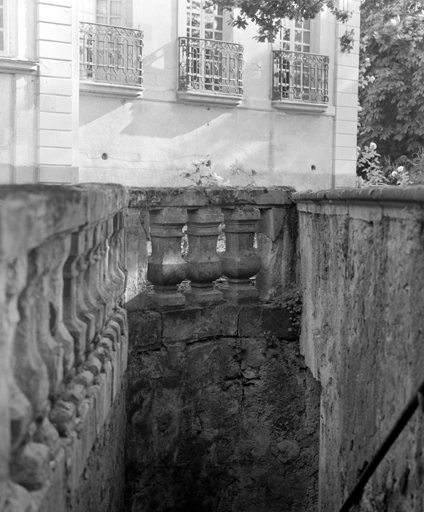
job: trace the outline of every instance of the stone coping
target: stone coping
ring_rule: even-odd
[[[29,251],[41,244],[50,237],[78,229],[79,227],[105,219],[126,207],[128,203],[128,194],[126,188],[119,185],[85,184],[73,186],[47,185],[10,185],[0,186],[0,259],[11,259]]]
[[[369,187],[358,189],[352,188],[327,190],[315,192],[311,191],[293,193],[291,197],[294,202],[299,203],[317,203],[321,202],[336,203],[344,203],[348,204],[355,203],[388,203],[394,204],[415,203],[424,204],[424,185],[418,185],[405,187],[393,186],[387,186]]]
[[[240,204],[253,204],[259,207],[273,206],[284,207],[288,208],[292,206],[291,196],[294,190],[292,187],[275,187],[254,187],[250,188],[230,187],[202,187],[148,188],[129,188],[129,207],[134,208],[151,209],[165,207],[189,207],[220,206],[230,206]]]

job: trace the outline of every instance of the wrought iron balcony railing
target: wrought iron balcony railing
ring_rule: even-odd
[[[243,61],[243,45],[220,41],[187,37],[180,37],[179,42],[179,90],[184,91],[211,92],[226,95],[237,95],[242,96],[243,92],[242,67]]]
[[[317,103],[328,103],[328,79],[329,57],[321,55],[290,51],[278,50],[273,50],[273,83],[272,98],[275,102],[284,100]]]
[[[142,63],[143,31],[128,28],[92,23],[79,22],[80,42],[80,79],[90,81],[142,86]]]

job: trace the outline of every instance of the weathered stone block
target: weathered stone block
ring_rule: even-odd
[[[293,318],[285,307],[268,305],[261,306],[262,312],[261,326],[262,332],[266,332],[278,338],[281,338],[289,340],[293,340],[298,338],[299,327],[293,324]]]
[[[148,510],[153,507],[163,512],[168,508],[176,511],[203,510],[206,502],[208,510],[231,512],[276,512],[287,509],[316,510],[317,498],[319,388],[303,367],[304,363],[298,356],[298,346],[274,339],[255,336],[247,338],[222,337],[215,339],[175,343],[159,351],[138,353],[134,351],[130,360],[131,385],[129,394],[128,453],[128,480],[133,499],[129,507],[135,510]],[[297,434],[312,431],[313,443],[301,447]]]
[[[222,336],[237,336],[238,332],[239,320],[239,315],[241,310],[241,306],[234,304],[228,303],[222,304]]]
[[[60,451],[51,464],[52,470],[50,482],[47,483],[47,488],[43,497],[42,497],[40,505],[38,509],[43,512],[67,512],[67,497],[68,489],[66,483],[66,473],[65,469],[66,459],[66,455],[65,451],[62,447]]]
[[[10,470],[13,481],[29,490],[37,490],[42,488],[49,478],[50,474],[50,450],[45,444],[30,442],[20,449],[11,462]]]
[[[20,485],[12,483],[9,483],[7,487],[4,488],[4,492],[1,497],[1,502],[4,507],[2,510],[7,510],[7,512],[33,512],[33,500],[29,491]]]
[[[204,338],[221,335],[222,327],[221,321],[222,317],[222,306],[218,305],[205,308],[187,308],[181,310],[162,312],[163,332],[163,343],[168,343],[178,341],[198,340]]]
[[[131,346],[138,349],[146,349],[151,350],[160,348],[162,341],[162,317],[159,312],[145,311],[141,313],[134,313],[130,315],[130,332],[129,334],[131,342]]]
[[[240,337],[249,337],[263,334],[262,330],[261,319],[262,310],[260,305],[255,305],[253,306],[246,306],[240,307],[240,311],[238,323],[238,333]]]

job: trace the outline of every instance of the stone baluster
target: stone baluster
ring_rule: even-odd
[[[123,211],[118,212],[116,216],[118,222],[116,232],[117,230],[117,265],[119,272],[123,277],[121,294],[125,290],[127,278],[127,254],[126,233],[126,210],[121,210]]]
[[[114,270],[120,281],[119,294],[120,295],[124,292],[126,281],[126,271],[123,271],[126,267],[125,263],[126,259],[125,228],[125,216],[123,210],[114,216],[113,225],[114,226],[113,243],[114,248],[113,253],[113,260]]]
[[[68,375],[73,369],[75,359],[74,342],[72,337],[64,326],[62,317],[63,283],[63,267],[69,253],[70,237],[57,237],[35,249],[29,254],[29,272],[27,290],[31,320],[34,323],[38,348],[48,370],[50,387],[50,393],[55,396],[64,377]]]
[[[223,300],[223,293],[213,288],[214,281],[222,276],[221,267],[221,261],[216,252],[217,240],[219,233],[219,226],[223,221],[223,215],[220,209],[215,207],[209,207],[193,210],[189,210],[188,217],[187,232],[189,245],[189,252],[185,259],[188,264],[188,278],[191,282],[191,289],[185,293],[185,297],[190,303],[204,305],[218,302]]]
[[[84,229],[76,233],[73,234],[72,247],[71,251],[77,254],[76,263],[76,270],[77,274],[76,278],[77,310],[78,318],[86,324],[87,328],[86,347],[94,340],[96,333],[96,316],[94,313],[96,310],[93,303],[94,299],[88,301],[89,290],[86,285],[86,275],[89,268],[86,255],[86,234]]]
[[[65,324],[68,330],[74,338],[75,346],[76,366],[80,364],[84,354],[88,345],[94,337],[94,330],[90,340],[89,333],[90,322],[94,326],[93,317],[84,321],[81,318],[87,311],[85,304],[81,302],[81,296],[78,292],[78,283],[79,269],[78,260],[81,256],[83,239],[82,230],[72,234],[70,252],[64,267],[63,277],[64,281],[63,294],[63,316]]]
[[[45,283],[50,262],[43,261],[42,250],[33,251],[27,256],[9,265],[7,280],[7,297],[6,311],[11,329],[7,334],[13,336],[13,344],[11,348],[11,367],[14,377],[10,378],[9,387],[10,411],[10,427],[12,447],[9,469],[11,480],[30,490],[40,489],[45,479],[49,477],[48,470],[50,455],[48,447],[40,443],[35,443],[31,441],[36,429],[34,420],[45,418],[49,405],[48,395],[56,390],[62,374],[60,361],[62,355],[49,331],[50,315]],[[53,376],[54,382],[49,381]]]
[[[115,262],[115,253],[117,249],[115,244],[116,236],[114,224],[114,218],[110,217],[107,221],[106,226],[107,251],[106,266],[106,270],[108,277],[110,288],[110,292],[112,296],[111,302],[115,305],[118,301],[121,285],[121,279],[118,275],[116,271]]]
[[[65,262],[68,258],[71,242],[71,235],[66,235],[56,238],[45,247],[54,258],[48,274],[47,289],[47,298],[49,302],[50,314],[50,331],[55,340],[63,349],[64,357],[63,361],[64,377],[66,379],[74,373],[75,357],[75,345],[74,340],[67,328],[64,322],[63,305],[63,295],[64,285],[63,274]]]
[[[85,261],[86,269],[84,273],[84,281],[83,288],[85,301],[91,313],[95,316],[96,322],[96,331],[100,333],[105,321],[105,301],[99,296],[98,287],[98,274],[97,257],[95,256],[94,237],[94,227],[91,227],[85,230],[85,249],[86,253]]]
[[[109,308],[109,300],[108,291],[106,287],[105,274],[105,257],[106,251],[105,226],[105,222],[99,222],[94,229],[94,247],[92,253],[92,257],[95,295],[100,303],[103,304],[105,311],[105,320],[107,319]]]
[[[178,292],[177,287],[186,277],[188,264],[183,259],[181,255],[181,249],[182,229],[187,221],[187,211],[181,208],[164,208],[156,210],[150,210],[150,231],[152,246],[152,254],[149,258],[148,265],[147,278],[154,286],[154,290],[153,301],[158,305],[164,307],[182,307],[185,303],[185,298],[182,294]]]
[[[1,292],[0,296],[2,325],[2,336],[3,342],[0,347],[0,386],[3,391],[0,398],[0,408],[2,412],[0,416],[0,470],[2,476],[7,476],[10,452],[10,448],[14,451],[20,445],[27,434],[28,428],[33,419],[33,408],[30,402],[16,381],[15,375],[21,372],[20,361],[13,357],[13,352],[17,326],[21,318],[18,307],[18,299],[27,282],[27,255],[8,263],[4,262],[0,265],[0,284]],[[0,496],[5,492],[0,483]],[[47,374],[43,372],[43,377]]]
[[[259,272],[261,264],[260,259],[256,253],[253,246],[254,242],[254,237],[260,217],[260,213],[258,209],[251,205],[241,205],[234,208],[223,208],[225,221],[226,251],[222,258],[222,272],[228,279],[228,288],[224,290],[224,298],[231,301],[240,302],[255,300],[258,296],[257,290],[252,286],[250,278],[254,276]]]

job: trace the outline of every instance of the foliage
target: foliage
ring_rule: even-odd
[[[245,29],[249,22],[255,23],[258,28],[258,34],[256,38],[259,42],[274,41],[280,30],[280,20],[286,18],[300,20],[315,18],[326,5],[335,17],[342,23],[346,23],[350,17],[351,13],[345,9],[339,9],[337,0],[209,0],[208,4],[217,4],[228,10],[235,8],[239,8],[239,13],[234,17],[232,22],[235,27]],[[342,50],[347,51],[352,47],[353,37],[352,32],[346,31],[340,41]]]
[[[289,312],[292,323],[294,327],[300,327],[301,318],[302,310],[303,303],[301,294],[297,290],[290,299],[287,300],[285,307]]]
[[[180,176],[192,182],[196,186],[208,187],[225,186],[231,185],[229,181],[224,181],[224,178],[219,175],[215,172],[212,172],[212,162],[208,157],[196,161],[191,164],[194,169],[191,171],[185,170],[180,172]],[[257,174],[256,170],[245,171],[241,165],[236,161],[230,166],[231,175],[234,177],[240,177],[242,181],[246,181],[244,187],[247,188],[252,186],[256,186],[256,182],[254,178]]]
[[[242,166],[241,167],[237,161],[230,165],[230,170],[233,177],[239,176],[243,179],[247,180],[245,187],[254,186],[256,186],[256,182],[254,178],[257,174],[257,172],[256,171],[252,169],[251,171],[245,171]]]
[[[216,173],[213,173],[211,167],[212,165],[211,160],[206,157],[205,159],[201,159],[196,161],[191,164],[195,169],[192,171],[183,170],[180,174],[183,178],[187,179],[197,186],[210,187],[216,186],[229,185],[229,182],[224,182],[224,178],[223,178]]]
[[[409,174],[411,183],[416,184],[420,184],[420,185],[424,184],[424,149],[422,146],[417,152],[413,154],[412,158],[407,160],[406,164],[408,165]]]
[[[359,187],[389,185],[407,185],[419,183],[417,180],[424,167],[424,152],[422,151],[415,161],[411,161],[404,157],[394,160],[387,157],[382,158],[380,163],[381,156],[377,151],[377,147],[375,143],[371,143],[370,145],[363,148],[357,147],[357,172],[359,183]]]
[[[403,157],[407,159],[410,167],[419,168],[418,157],[424,142],[424,0],[364,0],[361,5],[361,33],[359,98],[361,106],[359,116],[360,122],[358,138],[360,146],[364,146],[371,140],[377,144],[381,153],[394,162]]]
[[[373,186],[386,184],[388,183],[382,168],[380,161],[380,155],[377,151],[377,147],[375,143],[371,143],[370,146],[365,146],[363,149],[359,147],[357,149],[357,174],[363,181],[365,184]]]

